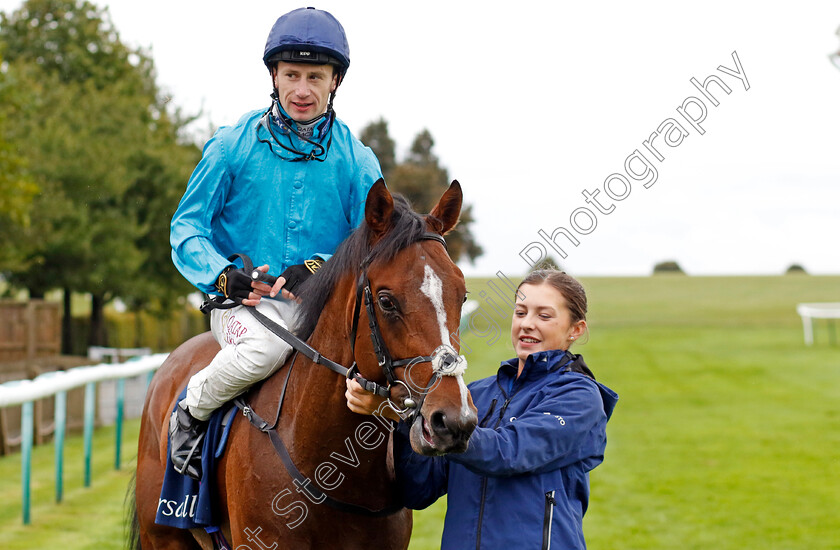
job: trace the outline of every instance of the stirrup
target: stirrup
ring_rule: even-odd
[[[173,450],[173,468],[177,473],[188,476],[198,481],[202,478],[201,456],[196,457],[196,452],[200,451],[200,447],[203,443],[205,433],[201,433],[196,439],[189,451],[184,459],[183,465],[179,468],[175,463],[175,450]],[[194,463],[193,462],[195,458],[199,459]],[[189,471],[191,466],[194,472]],[[180,460],[180,456],[177,456],[178,460]]]
[[[170,448],[170,459],[173,465],[173,469],[180,474],[187,475],[193,479],[200,480],[202,472],[201,461],[202,446],[206,435],[206,422],[197,420],[179,403],[177,410],[173,411],[170,420],[169,440]],[[188,416],[183,423],[179,420],[179,414]]]

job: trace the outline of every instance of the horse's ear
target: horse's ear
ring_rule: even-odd
[[[462,205],[462,199],[463,197],[461,187],[457,180],[453,180],[449,188],[443,195],[437,204],[430,213],[430,217],[436,218],[442,224],[440,228],[435,228],[442,236],[450,231],[457,225]]]
[[[365,212],[365,220],[367,225],[376,237],[380,237],[386,233],[392,226],[392,217],[394,209],[394,204],[393,199],[385,184],[384,179],[380,178],[371,188],[366,199]]]

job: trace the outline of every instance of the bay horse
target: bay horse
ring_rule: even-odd
[[[358,374],[389,394],[395,408],[415,411],[409,417],[412,450],[427,455],[464,451],[476,422],[476,411],[463,380],[462,371],[441,372],[432,351],[451,345],[457,359],[457,331],[466,291],[464,276],[448,255],[442,237],[457,224],[462,202],[461,186],[455,180],[429,215],[416,214],[404,199],[392,196],[381,179],[372,187],[366,199],[364,222],[341,244],[333,257],[300,287],[301,302],[295,333],[313,349],[340,365],[356,365]],[[302,354],[294,353],[283,367],[243,396],[254,416],[271,420],[280,415],[274,427],[260,431],[243,419],[233,420],[226,448],[215,473],[222,534],[235,550],[273,550],[290,548],[401,549],[408,547],[412,524],[411,512],[399,505],[388,436],[393,427],[385,418],[358,415],[346,408],[345,379]],[[192,375],[208,364],[220,348],[209,332],[192,338],[173,351],[155,375],[149,387],[142,416],[134,494],[131,545],[144,550],[213,549],[215,544],[203,529],[183,530],[154,523],[166,464],[168,419],[180,392]],[[284,442],[288,453],[284,459],[274,441]],[[347,506],[328,506],[324,499]]]

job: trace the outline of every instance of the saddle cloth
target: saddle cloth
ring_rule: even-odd
[[[175,471],[169,456],[169,441],[167,441],[167,461],[161,493],[157,509],[155,523],[168,526],[185,529],[210,527],[218,525],[219,513],[216,508],[214,480],[216,463],[223,454],[234,416],[239,409],[231,402],[216,410],[209,420],[202,450],[202,478],[200,482]],[[186,387],[176,401],[176,405],[186,395]]]

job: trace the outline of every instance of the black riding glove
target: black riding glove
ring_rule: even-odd
[[[250,273],[246,273],[243,268],[236,268],[232,266],[228,266],[220,275],[215,285],[217,290],[227,298],[237,301],[247,299],[252,289]]]
[[[289,267],[280,275],[287,280],[283,288],[294,294],[299,285],[308,278],[322,266],[323,260],[317,259],[312,260],[307,260],[302,264],[293,265]]]

